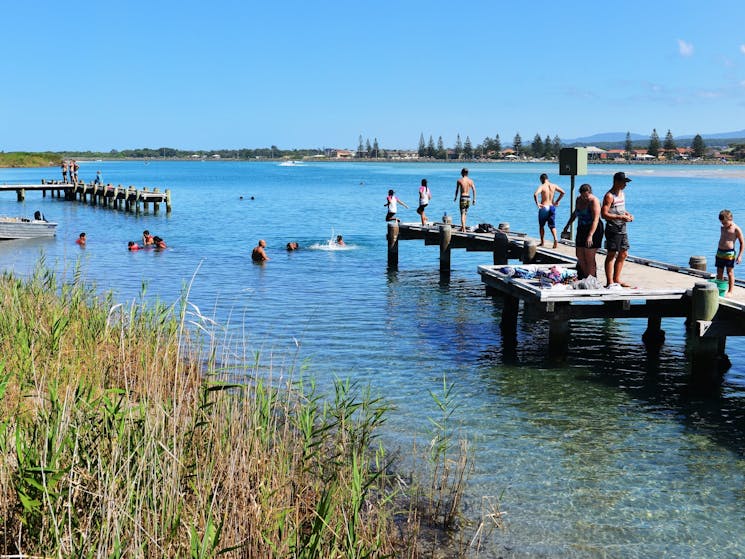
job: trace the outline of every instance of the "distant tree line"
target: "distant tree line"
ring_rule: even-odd
[[[561,140],[555,135],[553,139],[547,135],[544,140],[539,133],[535,135],[532,143],[524,144],[518,132],[513,139],[512,144],[504,148],[499,133],[492,138],[488,136],[480,143],[474,146],[468,135],[463,142],[459,133],[457,134],[454,146],[446,150],[442,136],[439,136],[436,145],[433,136],[429,135],[429,140],[425,142],[424,134],[422,132],[419,139],[417,153],[420,158],[443,159],[500,159],[510,154],[510,150],[517,157],[552,158],[557,157],[562,145]]]

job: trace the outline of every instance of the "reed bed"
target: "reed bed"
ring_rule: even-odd
[[[376,432],[385,419],[387,405],[353,383],[338,381],[331,396],[317,394],[314,386],[258,369],[257,362],[217,348],[213,324],[184,298],[174,305],[132,303],[125,307],[85,286],[78,272],[64,284],[41,261],[30,278],[22,280],[5,273],[0,281],[0,555],[51,557],[300,557],[415,557],[434,555],[419,544],[420,524],[429,518],[453,528],[468,462],[462,455],[453,469],[441,431],[432,458],[434,474],[431,490],[404,488],[391,472],[391,460],[376,438]]]

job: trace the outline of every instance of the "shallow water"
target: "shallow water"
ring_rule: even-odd
[[[493,535],[483,556],[524,557],[733,557],[745,555],[742,527],[745,508],[745,347],[740,339],[727,340],[733,366],[718,389],[706,392],[688,382],[682,321],[664,319],[667,341],[658,355],[648,355],[640,340],[646,321],[598,320],[575,324],[567,362],[559,366],[546,360],[547,330],[544,323],[519,322],[517,350],[504,350],[499,329],[500,303],[486,297],[475,266],[491,261],[489,254],[454,251],[449,282],[438,275],[438,249],[416,241],[401,242],[398,272],[386,270],[385,196],[390,187],[413,209],[399,209],[400,219],[414,222],[419,180],[426,176],[434,196],[427,213],[432,220],[457,210],[452,198],[460,167],[452,164],[391,164],[309,163],[297,168],[264,163],[154,161],[82,164],[80,178],[91,179],[99,167],[108,183],[172,189],[173,214],[135,216],[28,193],[25,203],[16,203],[14,193],[0,194],[0,214],[31,216],[36,209],[60,224],[56,240],[0,243],[0,267],[26,274],[44,253],[47,262],[69,272],[79,260],[84,276],[102,290],[113,289],[121,301],[137,298],[146,284],[146,296],[172,302],[191,281],[190,299],[206,314],[229,326],[224,336],[246,338],[247,352],[259,351],[266,365],[282,371],[301,365],[326,388],[335,376],[357,379],[394,405],[383,437],[388,445],[408,450],[413,442],[426,443],[436,411],[428,391],[440,391],[444,375],[456,384],[458,407],[450,424],[474,443],[477,466],[469,484],[466,502],[468,515],[478,519],[484,498],[499,496],[507,527]],[[629,167],[628,208],[636,217],[629,229],[632,254],[685,265],[691,255],[705,255],[711,265],[718,236],[717,212],[727,206],[745,223],[742,167]],[[513,230],[537,234],[532,194],[542,171],[568,190],[569,178],[552,175],[556,164],[488,164],[471,166],[479,198],[469,215],[469,224],[509,222]],[[41,177],[56,178],[58,170],[0,170],[0,183],[37,182]],[[168,250],[127,252],[127,240],[139,240],[144,228],[166,239]],[[576,180],[591,183],[599,196],[610,186],[613,166],[590,166],[591,175]],[[263,266],[250,263],[250,251],[260,237],[266,239],[271,260]],[[342,233],[349,246],[336,251],[329,241]],[[569,201],[560,205],[556,225],[564,225]],[[83,230],[89,243],[83,250],[73,242]],[[299,251],[285,252],[287,241],[300,243]]]

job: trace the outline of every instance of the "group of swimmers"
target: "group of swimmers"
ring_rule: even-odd
[[[165,241],[160,237],[151,235],[149,231],[144,229],[142,239],[142,246],[138,245],[136,241],[129,241],[127,247],[129,251],[137,251],[137,250],[150,248],[157,249],[163,249],[167,248]],[[75,242],[82,247],[86,247],[87,237],[86,232],[81,232]]]
[[[149,231],[144,229],[142,239],[142,246],[138,245],[135,241],[128,241],[128,251],[135,251],[148,248],[162,249],[168,248],[165,242],[161,237],[151,235]]]
[[[252,249],[251,257],[253,262],[261,263],[270,260],[266,252],[266,240],[260,239],[257,244],[257,246]],[[291,241],[286,244],[286,250],[290,252],[298,250],[300,247],[299,243],[295,241]],[[334,244],[341,247],[346,246],[345,242],[342,235],[337,235]]]

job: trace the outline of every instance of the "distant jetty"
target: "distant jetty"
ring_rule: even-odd
[[[15,191],[18,202],[24,202],[27,191],[41,191],[44,198],[49,190],[51,196],[70,201],[77,201],[95,206],[135,213],[149,212],[149,204],[153,205],[153,214],[159,213],[160,204],[165,204],[167,214],[172,211],[170,188],[162,191],[158,188],[148,189],[122,185],[86,183],[85,182],[67,183],[60,181],[42,179],[40,184],[12,184],[0,185],[0,192]]]

